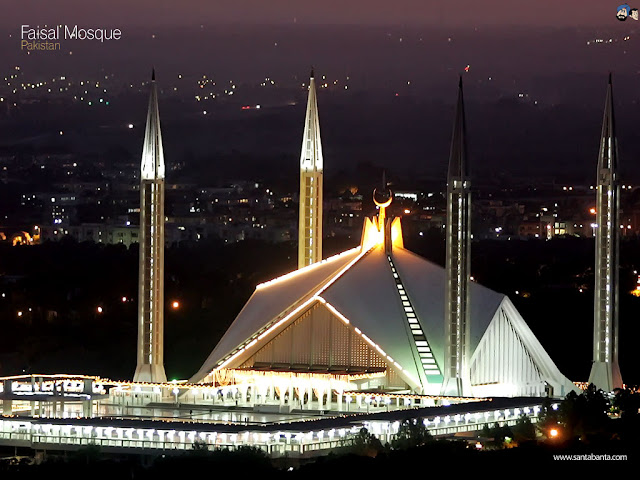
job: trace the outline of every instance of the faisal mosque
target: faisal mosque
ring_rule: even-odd
[[[465,119],[462,84],[460,79],[447,183],[446,269],[432,263],[404,249],[401,219],[387,216],[386,211],[393,199],[392,191],[373,192],[379,214],[364,221],[360,246],[321,261],[322,227],[322,187],[323,161],[313,72],[310,83],[300,168],[299,269],[260,285],[197,373],[190,379],[191,383],[216,383],[228,375],[254,376],[258,378],[289,379],[290,398],[302,403],[312,395],[297,387],[301,379],[315,376],[354,377],[355,388],[361,390],[459,396],[563,396],[576,387],[558,369],[507,296],[484,287],[470,280],[471,233],[470,228],[471,200],[465,134]],[[340,406],[342,393],[339,387],[315,392],[325,399],[323,405]]]
[[[155,72],[152,79],[141,166],[141,198],[137,366],[132,381],[113,381],[96,377],[64,375],[26,375],[0,378],[3,412],[0,421],[0,443],[15,444],[20,434],[33,445],[81,445],[91,440],[105,447],[155,449],[188,449],[197,438],[213,446],[257,445],[272,454],[326,449],[365,424],[382,438],[391,439],[398,430],[398,420],[384,415],[415,409],[436,436],[476,430],[498,421],[512,424],[523,414],[537,418],[543,397],[560,398],[579,387],[564,376],[507,296],[478,284],[470,276],[472,203],[462,79],[459,83],[447,178],[446,262],[444,269],[404,248],[402,220],[387,213],[394,196],[385,186],[372,192],[378,214],[363,221],[360,246],[328,258],[322,257],[323,158],[314,72],[310,79],[300,161],[298,269],[259,285],[197,372],[189,380],[167,382],[163,361],[164,251],[164,203],[165,169]],[[597,170],[597,214],[592,368],[589,382],[608,392],[623,385],[618,362],[619,183],[617,177],[618,159],[610,76],[608,85]],[[352,413],[375,415],[352,419]]]

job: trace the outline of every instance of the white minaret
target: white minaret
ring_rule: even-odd
[[[314,75],[313,68],[311,72],[307,107],[300,162],[299,228],[298,255],[298,269],[314,263],[322,260],[322,245],[323,159],[319,125]]]
[[[470,225],[471,203],[470,181],[466,153],[466,133],[462,83],[460,77],[457,103],[451,147],[447,185],[446,259],[445,312],[445,354],[443,394],[457,396],[471,396],[469,364],[469,345],[470,329],[469,300],[471,229]]]
[[[165,170],[157,96],[157,89],[154,70],[152,74],[151,88],[141,166],[140,238],[138,320],[138,342],[137,367],[134,376],[135,382],[166,382],[163,355],[164,269],[164,196]]]
[[[618,157],[613,108],[611,75],[610,74],[606,99],[598,163],[596,213],[596,239],[594,301],[594,329],[593,362],[589,379],[597,388],[607,391],[622,387],[622,381],[618,361],[618,303],[619,287],[618,283],[619,273],[619,200],[620,190],[617,178]]]

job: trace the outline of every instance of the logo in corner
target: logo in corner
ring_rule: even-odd
[[[616,15],[617,19],[621,21],[625,21],[629,15],[631,9],[629,5],[627,4],[623,4],[619,6],[618,5]]]

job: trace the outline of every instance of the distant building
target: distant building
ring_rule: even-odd
[[[139,243],[139,226],[129,226],[113,225],[94,223],[96,224],[82,224],[78,226],[60,227],[42,227],[42,235],[41,239],[44,241],[58,241],[67,236],[72,238],[79,242],[91,241],[91,242],[107,244],[122,244],[128,247],[133,243]]]

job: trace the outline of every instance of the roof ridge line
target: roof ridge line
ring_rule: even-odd
[[[248,348],[259,347],[258,342],[260,342],[274,330],[285,324],[297,314],[317,301],[321,293],[331,286],[335,281],[366,255],[373,250],[374,246],[360,253],[344,267],[328,275],[328,280],[324,281],[299,298],[299,300],[290,306],[268,322],[263,325],[262,329],[252,333],[241,343],[233,350],[221,358],[218,365],[213,368],[210,372],[205,374],[205,377],[218,370],[225,367],[233,360]],[[348,251],[350,252],[362,247],[356,247]],[[298,272],[298,270],[286,275]],[[304,268],[309,268],[314,264]],[[253,292],[256,293],[257,289]]]
[[[304,267],[301,269],[297,269],[261,283],[257,284],[255,288],[256,290],[265,288],[295,276],[301,273],[307,272],[322,265],[326,265],[331,262],[335,261],[351,253],[361,247],[352,248],[326,258],[320,261]]]
[[[298,301],[292,304],[286,309],[276,316],[275,318],[267,328],[268,331],[272,325],[279,323],[279,319],[284,316],[285,318],[292,312],[296,310],[301,304],[305,304],[308,302],[312,302],[314,298],[318,298],[326,289],[368,253],[371,249],[363,253],[358,254],[355,258],[344,267],[333,272],[306,293],[299,298]],[[350,252],[360,247],[356,247],[342,253]],[[295,270],[293,273],[299,272],[301,270]],[[261,333],[258,338],[263,335]],[[338,257],[340,254],[335,256]]]
[[[323,292],[329,288],[337,279],[343,275],[357,263],[363,258],[369,254],[377,245],[371,247],[365,251],[361,251],[359,255],[343,268],[339,273],[335,274],[316,292],[315,296],[319,296]]]
[[[362,337],[372,348],[382,356],[384,361],[391,364],[399,370],[398,375],[405,376],[413,382],[417,386],[421,386],[421,380],[413,378],[413,376],[385,351],[364,332],[360,328],[356,326],[334,306],[320,295],[313,297],[317,299],[328,308],[330,312],[334,314],[348,326],[352,327],[356,333]]]

